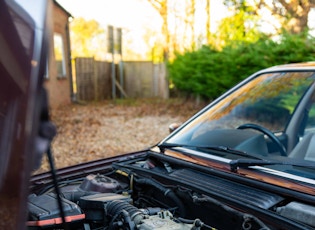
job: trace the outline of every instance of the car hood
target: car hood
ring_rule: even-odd
[[[0,91],[0,196],[0,214],[1,218],[0,225],[0,229],[23,229],[25,225],[27,204],[26,200],[28,195],[29,181],[32,170],[38,166],[41,156],[46,149],[49,141],[44,141],[39,132],[42,121],[47,120],[47,103],[45,95],[45,91],[42,86],[44,74],[45,74],[48,54],[49,21],[50,9],[50,1],[33,0],[32,2],[28,1],[11,1],[5,0],[0,2],[0,74],[1,78]]]

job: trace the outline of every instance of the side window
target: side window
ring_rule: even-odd
[[[301,111],[301,123],[299,129],[299,137],[301,138],[307,134],[310,133],[315,133],[315,85],[313,84],[308,91],[309,91],[306,95],[304,100],[304,104],[303,111]]]
[[[66,69],[65,58],[64,45],[63,38],[61,34],[55,33],[54,36],[54,52],[57,69],[57,77],[61,78],[66,77]]]
[[[310,132],[314,132],[315,134],[315,104],[313,103],[308,113],[308,114],[305,130],[305,134]]]

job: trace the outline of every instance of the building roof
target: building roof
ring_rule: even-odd
[[[74,17],[70,14],[72,13],[70,13],[62,6],[55,0],[53,0],[54,4],[62,10],[69,16],[67,17]]]

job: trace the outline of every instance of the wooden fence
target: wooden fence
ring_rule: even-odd
[[[116,84],[115,93],[116,98],[126,97],[131,98],[169,98],[168,82],[166,78],[166,70],[164,64],[153,64],[152,62],[142,61],[134,61],[132,62],[123,62],[119,65],[115,65]],[[103,62],[97,61],[92,58],[76,58],[75,63],[76,95],[77,99],[83,101],[98,101],[113,98],[112,83],[112,64],[109,62]]]

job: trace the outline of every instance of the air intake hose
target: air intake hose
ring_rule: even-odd
[[[166,188],[159,183],[151,179],[145,179],[147,178],[139,179],[134,178],[134,181],[139,184],[152,186],[153,187],[157,189],[163,193],[165,197],[167,197],[175,202],[178,208],[178,212],[181,217],[185,217],[186,211],[185,213],[185,208],[182,202],[175,193],[171,190]]]
[[[114,200],[105,204],[105,215],[111,216],[113,219],[114,221],[120,213],[126,219],[129,217],[126,215],[126,211],[132,221],[136,224],[136,225],[140,223],[140,221],[144,218],[144,214],[138,209],[132,205],[125,201],[119,200]]]

